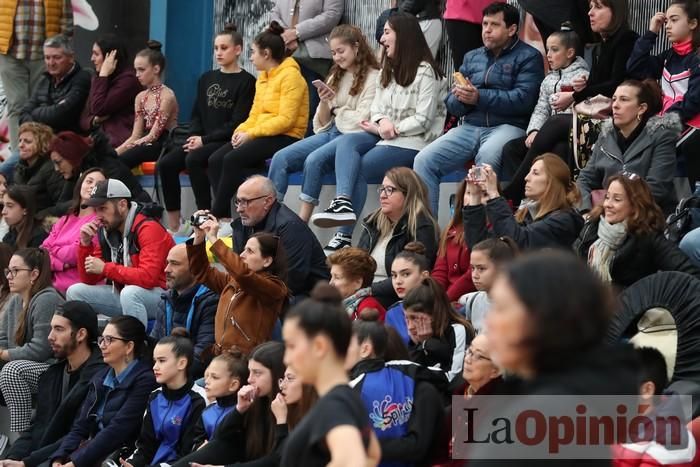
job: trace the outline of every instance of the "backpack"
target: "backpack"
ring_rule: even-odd
[[[666,227],[664,232],[664,236],[671,241],[678,244],[687,233],[696,228],[700,227],[700,196],[691,196],[681,200],[677,206],[674,213],[669,216],[666,221]]]
[[[161,222],[164,208],[156,203],[151,202],[147,203],[140,202],[136,202],[137,205],[136,214],[141,214],[146,217],[133,227],[127,235],[129,255],[137,255],[140,251],[140,246],[138,243],[138,232],[142,225],[147,222],[155,222],[165,230],[165,228]],[[109,253],[110,249],[105,237],[106,233],[103,227],[98,232],[98,238],[104,260],[110,262],[111,258]]]

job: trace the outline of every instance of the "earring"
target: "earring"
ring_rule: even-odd
[[[641,122],[642,120],[640,113],[639,115],[638,113],[636,118],[638,122]]]

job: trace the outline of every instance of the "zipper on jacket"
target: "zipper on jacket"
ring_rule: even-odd
[[[625,169],[625,165],[624,161],[611,153],[605,149],[605,147],[601,145],[601,151],[609,157],[615,160],[621,164],[623,170]]]
[[[223,349],[223,344],[226,334],[226,330],[228,322],[230,321],[232,325],[238,329],[247,341],[251,341],[251,338],[243,330],[239,323],[234,319],[236,317],[230,316],[232,303],[243,293],[241,290],[237,290],[231,298],[227,306],[227,308],[224,323],[224,327],[221,338],[220,342],[217,344],[220,349]]]

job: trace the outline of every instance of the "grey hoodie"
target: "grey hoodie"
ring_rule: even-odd
[[[549,117],[558,113],[571,113],[571,107],[561,112],[555,112],[550,103],[550,97],[557,92],[561,92],[561,85],[571,85],[574,79],[583,75],[588,75],[589,71],[588,65],[583,58],[577,57],[567,68],[551,71],[547,74],[541,84],[539,96],[538,100],[528,125],[527,134],[533,131],[538,131]]]
[[[48,287],[38,292],[30,301],[26,320],[26,333],[23,345],[18,345],[15,340],[15,334],[18,323],[18,319],[23,309],[21,296],[13,294],[6,305],[4,311],[0,316],[0,348],[7,349],[11,360],[29,360],[39,362],[47,362],[52,356],[52,352],[48,342],[48,335],[50,331],[50,323],[57,306],[65,301],[53,287]]]

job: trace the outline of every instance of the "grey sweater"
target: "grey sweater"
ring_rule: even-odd
[[[50,331],[50,323],[57,306],[65,301],[53,287],[47,287],[36,294],[30,301],[26,321],[26,336],[21,346],[17,344],[14,337],[18,324],[18,319],[23,309],[21,296],[15,294],[11,296],[0,318],[0,348],[7,349],[11,360],[28,360],[42,362],[49,360],[52,356],[52,352],[48,342],[48,335]]]

